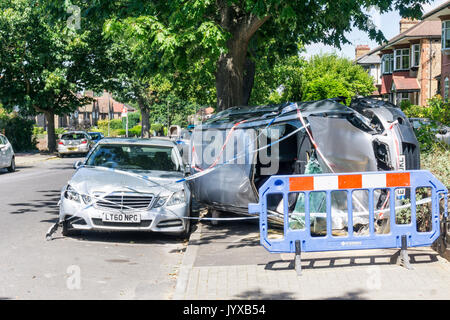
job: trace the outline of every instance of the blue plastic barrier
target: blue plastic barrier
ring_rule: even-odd
[[[400,258],[405,267],[410,268],[406,248],[411,247],[431,245],[440,235],[440,223],[439,198],[444,198],[444,220],[447,224],[447,197],[448,191],[445,186],[428,171],[419,170],[415,171],[366,172],[360,173],[310,175],[274,176],[269,178],[259,190],[259,204],[248,204],[249,213],[254,214],[258,213],[260,218],[260,242],[270,253],[296,253],[296,271],[301,274],[300,259],[300,251],[309,252],[339,250],[402,248]],[[347,235],[332,235],[331,193],[335,191],[347,191],[347,203],[348,226]],[[284,230],[283,239],[268,239],[268,206],[267,197],[272,194],[278,194],[283,201],[284,223]],[[326,236],[311,235],[310,193],[317,191],[326,192]],[[353,194],[354,190],[367,190],[368,196],[369,230],[366,235],[358,235],[353,232],[353,225],[354,217],[352,208],[353,202]],[[416,188],[431,188],[431,230],[426,232],[417,232],[416,219]],[[390,228],[389,233],[381,234],[375,232],[374,223],[375,219],[374,198],[374,192],[378,189],[389,190],[389,210],[384,214],[389,216]],[[288,196],[293,193],[304,193],[304,227],[300,229],[291,229],[290,222]],[[410,222],[406,224],[397,224],[396,219],[396,199],[404,198],[404,188],[410,188]]]

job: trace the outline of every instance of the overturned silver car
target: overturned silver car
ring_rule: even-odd
[[[401,170],[420,169],[419,145],[408,119],[401,110],[388,102],[367,98],[354,98],[349,107],[341,103],[343,100],[336,98],[326,100],[253,107],[237,107],[220,112],[201,125],[195,127],[191,140],[191,150],[190,154],[191,174],[196,174],[200,177],[190,180],[192,191],[196,200],[212,209],[245,214],[249,203],[258,202],[258,189],[271,175],[284,174],[331,173]],[[386,205],[386,194],[379,192],[377,201],[380,208]],[[272,209],[275,213],[279,203],[275,202]],[[292,199],[290,205],[295,206],[296,199]],[[199,175],[203,171],[209,171],[207,175]]]

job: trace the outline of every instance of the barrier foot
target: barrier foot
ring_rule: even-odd
[[[298,276],[301,276],[301,244],[299,240],[296,240],[295,243],[295,258],[294,262],[295,268],[296,271]]]
[[[405,235],[403,235],[401,241],[401,249],[396,263],[404,267],[409,270],[413,270],[414,269],[411,265],[409,260],[409,256],[407,250],[407,239]]]

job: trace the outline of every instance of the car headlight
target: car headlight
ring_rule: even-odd
[[[69,185],[68,185],[64,194],[64,196],[65,198],[73,201],[80,202],[80,197],[79,193],[78,193]]]
[[[82,197],[84,203],[86,204],[90,204],[92,201],[92,197],[88,195],[84,195],[80,196]]]
[[[168,198],[168,196],[163,196],[165,197],[159,197],[153,205],[153,208],[157,208],[163,206],[167,200]]]
[[[182,190],[172,194],[171,198],[169,200],[166,204],[166,206],[171,206],[185,203],[185,195],[184,190]]]

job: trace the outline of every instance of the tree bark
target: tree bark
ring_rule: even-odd
[[[239,39],[230,39],[228,43],[228,53],[220,55],[217,67],[216,79],[217,101],[217,107],[218,111],[224,110],[231,107],[244,105],[244,75],[245,63],[247,52],[247,43]]]
[[[141,138],[149,138],[150,136],[150,132],[149,134],[150,129],[149,112],[149,107],[147,106],[142,98],[139,98],[138,101],[139,108],[141,112],[142,122],[141,134]]]
[[[247,105],[250,98],[252,88],[255,74],[255,65],[247,56],[248,43],[255,33],[270,17],[270,15],[261,18],[252,14],[243,15],[241,10],[236,7],[230,6],[224,1],[217,0],[217,4],[221,14],[220,25],[233,35],[228,41],[227,44],[228,53],[220,55],[217,65],[216,78],[217,104],[217,112],[235,106],[240,106]]]
[[[243,104],[248,106],[250,98],[254,83],[254,79],[256,70],[256,66],[254,61],[253,61],[248,57],[247,56],[245,63],[244,69],[243,90]]]
[[[56,144],[55,123],[55,116],[54,112],[48,111],[47,110],[44,114],[47,121],[47,146],[50,153],[52,153],[56,151]]]

